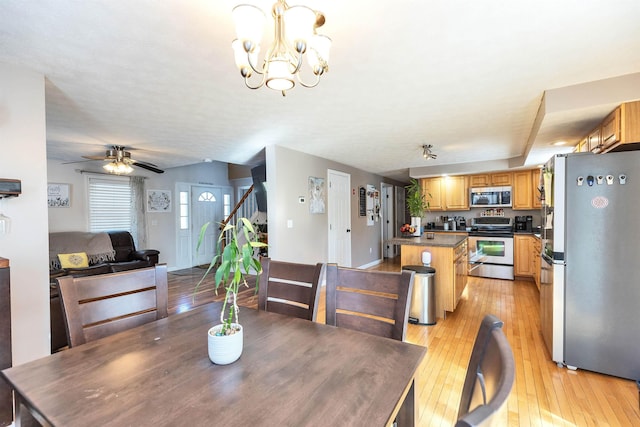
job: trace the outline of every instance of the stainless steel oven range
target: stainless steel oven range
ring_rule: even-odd
[[[472,276],[513,280],[514,274],[513,224],[511,218],[503,217],[482,217],[474,219],[472,230],[469,234],[468,243],[469,259],[468,274]]]

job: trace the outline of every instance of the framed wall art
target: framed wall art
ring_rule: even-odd
[[[167,190],[147,190],[147,212],[171,212],[171,191]]]
[[[311,214],[321,214],[325,213],[325,179],[317,177],[309,177],[308,181],[308,185],[310,197],[310,202],[309,206]]]
[[[68,208],[71,206],[70,201],[70,184],[60,183],[49,183],[47,186],[48,207],[53,208]]]

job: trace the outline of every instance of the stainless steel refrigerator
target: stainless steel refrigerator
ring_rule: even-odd
[[[543,337],[554,361],[573,369],[578,368],[635,380],[640,380],[640,151],[594,155],[588,152],[554,156],[541,171],[541,183],[543,195],[542,217],[541,306],[541,325]]]

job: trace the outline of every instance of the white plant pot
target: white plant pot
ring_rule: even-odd
[[[411,217],[411,226],[415,227],[416,231],[410,235],[414,236],[421,236],[422,232],[421,221],[421,217]]]
[[[231,325],[240,329],[233,334],[224,336],[218,336],[215,334],[222,329],[223,325],[221,324],[214,326],[208,330],[208,354],[211,361],[216,364],[220,365],[224,365],[232,363],[239,359],[242,353],[243,347],[243,327],[239,324],[233,323]]]

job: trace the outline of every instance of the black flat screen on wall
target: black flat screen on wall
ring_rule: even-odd
[[[258,209],[261,212],[267,212],[267,196],[265,184],[266,180],[266,163],[255,167],[251,169],[251,171],[254,189],[253,192],[256,198]]]

